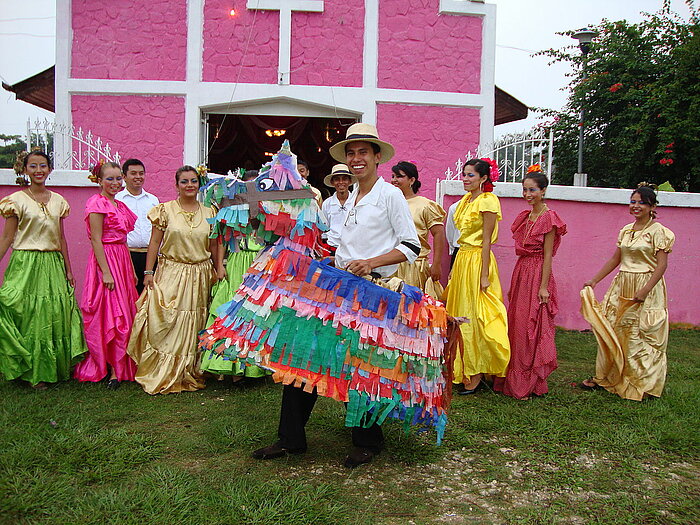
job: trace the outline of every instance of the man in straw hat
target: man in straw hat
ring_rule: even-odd
[[[344,214],[347,210],[346,206],[350,192],[349,193],[350,186],[357,183],[357,179],[349,170],[346,164],[336,164],[332,169],[331,173],[325,176],[324,183],[327,186],[335,189],[335,193],[323,202],[322,209],[328,220],[330,228],[325,235],[328,243],[331,247],[336,248],[339,244],[339,232],[344,220]]]
[[[358,122],[348,128],[345,139],[331,147],[330,154],[336,160],[345,164],[357,182],[346,203],[339,232],[335,261],[335,265],[359,276],[374,274],[384,277],[392,275],[401,261],[414,262],[420,251],[420,244],[406,200],[400,190],[377,176],[378,163],[389,161],[394,154],[394,149],[390,144],[379,139],[376,126]],[[278,441],[272,445],[253,451],[253,457],[257,459],[269,459],[306,452],[307,446],[305,428],[317,398],[317,392],[309,393],[292,385],[286,385],[283,390],[282,405],[278,430]],[[371,461],[382,449],[385,442],[380,425],[375,424],[368,428],[352,427],[353,449],[344,462],[345,467],[352,468]]]

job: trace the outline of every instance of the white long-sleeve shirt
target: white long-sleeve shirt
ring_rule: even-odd
[[[140,195],[135,196],[126,189],[122,189],[114,198],[124,203],[137,217],[134,229],[127,234],[127,246],[131,249],[142,250],[147,248],[150,240],[152,224],[147,217],[148,212],[155,206],[160,203],[157,197],[143,190]]]
[[[458,200],[449,207],[445,224],[446,239],[450,248],[450,255],[455,250],[459,248],[460,231],[456,227],[454,220],[454,216],[458,203],[459,205],[460,200]]]
[[[338,246],[340,242],[339,238],[340,230],[343,224],[345,217],[345,213],[350,206],[350,202],[349,197],[342,205],[340,202],[335,192],[334,194],[323,202],[322,209],[329,223],[329,229],[325,234],[328,244],[334,247]]]
[[[344,268],[352,261],[372,258],[397,249],[405,255],[409,263],[414,262],[420,250],[420,245],[414,223],[405,198],[399,189],[379,178],[369,193],[362,198],[359,203],[355,204],[359,188],[355,188],[346,202],[346,209],[342,217],[343,221],[339,231],[339,244],[335,256],[336,266]],[[396,272],[398,264],[379,267],[373,270],[385,278]]]

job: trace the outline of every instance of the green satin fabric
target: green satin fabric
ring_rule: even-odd
[[[40,251],[14,250],[11,256],[0,292],[0,373],[6,379],[22,379],[34,384],[41,382],[56,382],[70,379],[72,366],[80,361],[82,355],[87,352],[83,332],[82,320],[72,287],[67,283],[63,258],[60,252],[52,251],[44,252]]]
[[[242,282],[243,275],[249,268],[261,248],[255,241],[248,240],[248,249],[243,249],[238,252],[229,254],[226,265],[227,278],[215,284],[212,290],[212,299],[207,327],[211,325],[217,317],[217,309],[223,304],[231,300]],[[202,357],[201,370],[218,375],[233,375],[257,378],[271,374],[263,369],[256,366],[243,366],[237,361],[226,360],[215,352],[205,351]]]

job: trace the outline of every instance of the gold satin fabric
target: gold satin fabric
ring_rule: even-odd
[[[156,206],[149,211],[148,216],[154,227],[160,229],[164,234],[160,250],[160,255],[165,258],[184,263],[198,263],[210,259],[209,242],[210,225],[206,220],[215,216],[214,209],[199,204],[200,209],[193,217],[192,222],[189,222],[179,205],[177,201],[169,201]]]
[[[60,219],[67,217],[70,212],[70,207],[65,199],[59,194],[52,191],[48,203],[43,207],[24,191],[18,191],[5,197],[0,200],[0,215],[6,218],[13,216],[18,217],[18,228],[12,246],[16,250],[49,251],[61,251],[60,234]]]
[[[430,277],[430,263],[428,259],[431,249],[429,242],[429,229],[438,224],[444,224],[445,212],[443,208],[435,202],[421,196],[416,196],[407,200],[421,246],[420,254],[414,263],[403,262],[397,267],[396,277],[409,284],[419,288],[436,299],[440,300],[443,294],[443,287],[439,282],[435,283]]]
[[[656,266],[656,255],[659,250],[671,251],[675,238],[672,232],[657,222],[643,231],[630,234],[631,224],[621,230],[618,241],[622,256],[620,265],[621,271],[615,276],[601,304],[597,302],[592,288],[588,287],[581,291],[581,313],[590,324],[598,343],[594,382],[625,399],[641,401],[645,394],[660,397],[664,387],[667,367],[666,351],[669,331],[666,288],[663,277],[653,288],[642,303],[633,301],[636,292],[646,284]]]
[[[490,192],[485,192],[478,195],[472,202],[471,197],[471,193],[467,193],[460,201],[455,211],[454,218],[455,225],[460,233],[460,237],[458,241],[460,247],[482,247],[483,243],[483,212],[488,212],[495,213],[497,218],[496,223],[491,238],[491,243],[495,244],[498,238],[498,223],[502,218],[500,202],[497,196]]]
[[[215,276],[209,250],[209,224],[205,218],[214,216],[214,210],[200,205],[200,212],[194,216],[191,227],[176,202],[172,201],[158,205],[148,213],[154,227],[164,230],[164,237],[155,276],[153,289],[146,288],[137,302],[137,312],[127,350],[138,366],[135,379],[150,394],[161,394],[195,390],[204,388],[205,384],[200,367],[201,353],[197,350],[198,332],[206,327],[211,289]]]

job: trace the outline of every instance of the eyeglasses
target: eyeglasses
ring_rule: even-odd
[[[344,226],[347,226],[349,220],[351,216],[354,220],[354,224],[357,225],[357,218],[356,209],[352,208],[347,215],[345,221]]]

